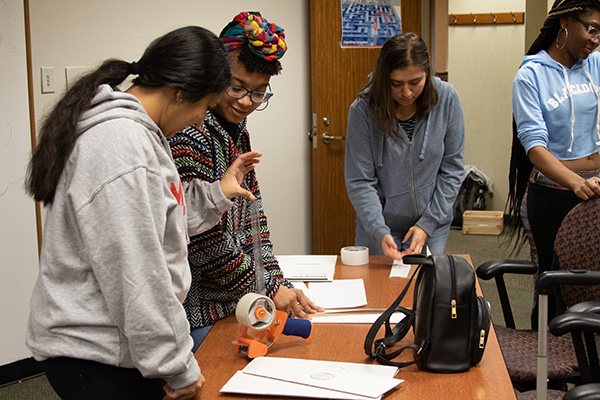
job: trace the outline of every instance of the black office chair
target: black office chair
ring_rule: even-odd
[[[578,386],[568,391],[564,396],[563,400],[600,400],[600,383],[596,383],[592,384],[589,384]]]
[[[566,393],[564,399],[571,400],[600,400],[600,364],[598,356],[597,335],[600,334],[600,302],[585,302],[576,305],[569,308],[566,313],[558,316],[551,321],[549,328],[551,333],[558,336],[571,334],[572,339],[578,361],[581,383]]]
[[[506,327],[494,324],[500,346],[502,350],[510,377],[515,388],[521,392],[525,392],[534,389],[536,385],[537,369],[538,332],[531,330],[516,330],[503,275],[507,273],[513,273],[534,275],[537,271],[537,267],[529,261],[497,260],[484,263],[477,270],[478,277],[484,280],[495,279],[505,320]],[[600,208],[600,198],[579,203],[565,218],[557,235],[555,243],[555,250],[558,268],[562,270],[578,269],[595,271],[600,270]],[[566,389],[565,382],[577,382],[579,375],[577,361],[570,338],[562,336],[547,335],[548,358],[547,363],[547,374],[551,388]],[[558,302],[560,312],[566,307],[590,299],[600,300],[599,291],[591,292],[579,286],[570,291],[562,284],[559,290],[565,295]],[[561,398],[564,393],[548,391],[549,398]],[[553,282],[548,289],[559,292]],[[547,314],[545,322],[538,326],[547,326]],[[527,394],[523,399],[529,398]]]
[[[547,330],[538,330],[538,345],[536,390],[521,393],[518,397],[519,400],[563,399],[563,391],[548,390],[547,385],[548,367],[547,363],[548,355],[546,344],[549,336],[562,337],[567,333],[571,333],[571,337],[578,364],[578,375],[570,382],[579,385],[600,382],[600,368],[598,357],[595,333],[600,332],[600,301],[587,301],[575,305],[567,309],[565,313],[554,318],[549,325],[550,336]],[[600,271],[571,270],[573,271],[547,271],[541,274],[537,283],[540,303],[538,321],[540,326],[547,326],[548,296],[552,294],[554,288],[559,284],[576,285],[600,284]],[[590,387],[577,389],[569,396],[589,396]]]

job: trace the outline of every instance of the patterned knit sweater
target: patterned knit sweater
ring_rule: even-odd
[[[256,292],[250,202],[242,197],[237,197],[232,200],[234,204],[232,208],[223,214],[220,222],[211,229],[190,239],[188,258],[192,274],[192,284],[184,304],[191,327],[195,328],[214,324],[217,320],[234,313],[238,301],[245,293]],[[213,182],[221,179],[228,168],[239,155],[251,150],[249,137],[245,120],[235,126],[238,133],[236,142],[221,125],[210,109],[201,127],[193,126],[187,127],[170,140],[173,156],[182,181],[186,182],[195,179]],[[261,241],[261,252],[265,274],[266,293],[271,299],[282,284],[288,287],[294,287],[283,278],[283,274],[273,254],[266,217],[263,210],[260,192],[254,170],[247,174],[242,185],[253,193],[259,203],[259,221]]]

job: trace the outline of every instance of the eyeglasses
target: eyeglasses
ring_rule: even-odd
[[[587,30],[588,35],[589,35],[592,40],[599,40],[600,36],[600,31],[588,23],[582,20],[577,16],[575,16],[574,19],[581,23]]]
[[[250,91],[243,87],[236,85],[230,85],[226,92],[229,97],[237,99],[241,99],[248,95],[249,95],[252,102],[262,104],[267,102],[274,94],[270,92],[258,91]]]

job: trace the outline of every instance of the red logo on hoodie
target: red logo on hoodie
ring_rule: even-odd
[[[185,212],[185,207],[184,198],[181,181],[179,181],[179,188],[177,188],[174,182],[171,182],[171,191],[174,196],[176,199],[179,205],[183,207],[183,214],[186,215]]]

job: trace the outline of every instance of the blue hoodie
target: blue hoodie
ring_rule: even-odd
[[[600,148],[600,126],[599,89],[597,85],[600,80],[600,54],[594,51],[587,59],[578,61],[569,69],[550,57],[546,51],[542,50],[537,54],[524,57],[521,67],[517,73],[512,86],[513,111],[518,131],[518,137],[527,152],[534,147],[541,146],[545,148],[559,160],[569,160],[582,158],[598,152]]]
[[[345,167],[345,177],[348,196],[356,211],[356,245],[368,245],[372,251],[381,251],[380,242],[387,233],[402,238],[410,227],[417,225],[431,236],[439,228],[450,224],[452,219],[452,208],[464,175],[464,124],[462,110],[457,92],[452,85],[435,78],[439,98],[438,102],[428,115],[417,117],[413,137],[410,141],[399,124],[400,136],[396,139],[388,138],[379,128],[373,112],[370,108],[365,97],[359,96],[350,107],[346,140]]]

